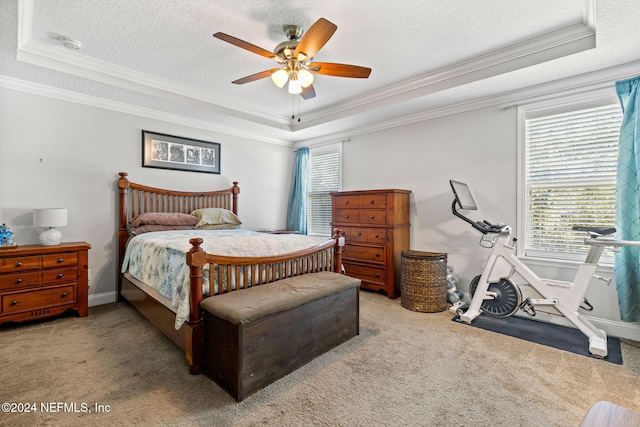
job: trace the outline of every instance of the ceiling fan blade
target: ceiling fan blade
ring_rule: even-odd
[[[303,99],[310,99],[315,97],[316,95],[315,90],[313,87],[313,85],[309,85],[308,87],[302,89],[302,91],[300,94]]]
[[[309,70],[318,74],[328,75],[341,77],[360,78],[368,78],[371,72],[370,68],[352,65],[320,62],[313,62],[308,65]]]
[[[264,71],[250,75],[234,81],[231,83],[238,84],[243,84],[247,83],[264,78],[269,77],[270,77],[273,72],[280,70],[276,68],[277,69],[273,69]]]
[[[276,59],[282,61],[285,59],[279,56],[274,53],[245,41],[224,33],[218,32],[212,35],[219,39],[227,42],[236,46],[270,59]]]
[[[321,18],[313,24],[300,40],[294,52],[294,57],[303,60],[313,57],[327,42],[330,39],[337,29],[336,25],[323,18]],[[303,58],[298,57],[298,54],[304,54]]]

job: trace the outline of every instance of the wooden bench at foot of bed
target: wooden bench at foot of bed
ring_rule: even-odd
[[[271,283],[208,298],[203,301],[205,340],[205,373],[239,402],[249,395],[295,370],[320,355],[359,334],[359,291],[360,280],[332,272],[320,272],[287,278]]]

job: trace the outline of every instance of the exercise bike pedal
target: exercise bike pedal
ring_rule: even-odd
[[[519,308],[526,313],[532,317],[535,317],[537,313],[534,306],[531,302],[531,298],[526,298],[522,303]]]

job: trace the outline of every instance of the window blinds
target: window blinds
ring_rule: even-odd
[[[527,256],[559,256],[569,259],[578,258],[588,251],[583,242],[585,234],[570,231],[573,225],[596,226],[615,226],[615,184],[617,165],[617,150],[622,113],[619,105],[608,105],[530,119],[526,119],[526,159],[525,163],[526,199],[526,237],[525,244]]]
[[[330,192],[339,191],[340,187],[340,151],[323,152],[316,154],[311,149],[309,163],[309,185],[307,203],[307,218],[308,234],[332,235],[330,222],[332,213]]]

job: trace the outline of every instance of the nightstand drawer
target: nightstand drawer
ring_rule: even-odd
[[[66,285],[30,291],[17,292],[13,293],[9,293],[2,295],[2,313],[7,314],[33,310],[74,303],[76,299],[75,291],[76,289],[75,285]]]
[[[68,253],[62,253],[47,255],[43,255],[43,268],[59,267],[64,266],[77,265],[77,253],[73,252]]]
[[[43,270],[42,274],[42,278],[43,284],[60,283],[67,282],[76,281],[78,276],[76,267],[70,267],[72,268],[51,269],[47,270]]]
[[[16,257],[0,258],[0,273],[9,272],[14,272],[24,270],[29,270],[38,269],[41,267],[42,257],[40,256],[27,256],[23,257]]]
[[[40,272],[22,272],[10,274],[0,275],[0,289],[18,289],[22,287],[35,286],[40,285]]]
[[[380,263],[386,263],[385,252],[385,247],[366,246],[352,245],[347,244],[344,249],[343,258],[356,260],[369,261]]]

